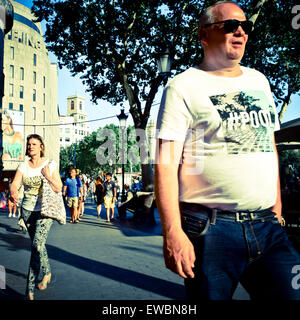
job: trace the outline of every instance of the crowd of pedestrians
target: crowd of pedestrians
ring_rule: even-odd
[[[124,185],[124,198],[122,199],[121,189],[117,179],[112,173],[103,173],[94,179],[93,178],[89,178],[84,174],[80,173],[79,169],[71,167],[69,173],[69,177],[61,179],[63,182],[62,193],[65,205],[70,216],[69,223],[79,223],[84,214],[85,206],[85,202],[89,196],[96,205],[96,216],[99,220],[103,207],[106,211],[106,221],[109,222],[115,220],[115,208],[118,207],[119,216],[121,216],[120,211],[122,211],[124,217],[125,216],[124,211],[128,202],[132,199],[137,192],[142,191],[142,181],[137,177],[133,177],[131,185],[127,184]],[[8,218],[18,218],[19,231],[26,232],[26,227],[21,217],[21,210],[20,205],[15,203],[11,200],[10,187],[11,187],[12,179],[8,179],[4,189],[0,194],[0,208],[8,211]],[[19,199],[23,199],[23,188],[22,185],[19,191]]]
[[[132,181],[131,187],[128,183],[124,185],[124,190],[125,198],[121,199],[120,187],[117,178],[113,177],[112,173],[103,173],[95,179],[89,178],[85,175],[80,173],[78,169],[72,167],[69,173],[69,177],[64,180],[62,193],[66,207],[69,208],[70,216],[69,223],[79,223],[84,213],[84,207],[86,200],[90,195],[92,202],[96,203],[96,213],[97,219],[100,219],[101,212],[103,207],[106,209],[106,221],[111,223],[115,218],[115,209],[117,206],[119,211],[123,205],[129,201],[128,196],[132,198],[137,192],[142,190],[142,183],[140,179],[135,177]]]

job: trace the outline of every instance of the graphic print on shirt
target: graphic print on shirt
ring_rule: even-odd
[[[273,134],[275,123],[275,115],[273,107],[271,106],[267,97],[263,91],[253,90],[246,90],[248,91],[235,92],[233,93],[211,96],[210,99],[217,110],[221,118],[224,138],[227,144],[227,150],[228,154],[236,154],[258,152],[273,152]]]
[[[26,177],[23,179],[24,187],[24,191],[29,192],[33,195],[41,195],[42,193],[42,176],[38,175],[40,176]]]

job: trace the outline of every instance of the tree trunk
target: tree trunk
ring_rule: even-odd
[[[291,93],[289,90],[288,93],[284,100],[282,105],[281,108],[281,109],[278,115],[279,121],[281,123],[283,119],[285,112],[286,111],[288,106],[291,102],[290,97],[291,97]]]
[[[262,8],[265,3],[269,1],[267,0],[259,0],[255,7],[255,9],[254,13],[250,18],[249,20],[253,22],[254,25],[260,13],[261,8]]]

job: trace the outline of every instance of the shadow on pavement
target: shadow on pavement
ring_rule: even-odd
[[[55,246],[47,244],[47,249],[49,258],[82,270],[116,281],[141,289],[164,296],[170,299],[181,300],[185,299],[185,291],[183,285],[178,284],[138,272],[105,263],[84,257],[64,250]],[[1,233],[0,236],[0,241],[8,244],[8,250],[18,251],[19,250],[30,250],[31,242],[29,238],[16,233],[10,234]],[[0,296],[1,300],[5,299],[9,300],[19,299],[18,294],[13,289],[8,288],[5,295]],[[18,275],[18,271],[10,270],[9,272]],[[25,276],[19,273],[19,277],[24,277]],[[2,223],[1,228],[6,227]],[[73,278],[72,274],[69,278]]]

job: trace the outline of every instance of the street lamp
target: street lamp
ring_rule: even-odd
[[[0,0],[0,180],[2,176],[3,164],[2,159],[3,151],[3,147],[2,124],[2,99],[4,95],[4,79],[3,67],[4,45],[4,38],[7,33],[12,29],[13,24],[14,12],[13,7],[10,1],[6,0]]]
[[[124,177],[125,165],[125,163],[124,165],[125,159],[125,154],[124,156],[125,146],[125,139],[126,125],[126,121],[128,117],[128,115],[126,115],[123,108],[122,107],[121,112],[117,117],[119,120],[119,124],[121,132],[122,140],[121,147],[122,145],[122,200],[120,201],[124,202],[125,200]]]
[[[168,48],[166,48],[159,53],[161,54],[158,54],[156,59],[159,73],[164,78],[164,82],[166,82],[168,77],[171,75],[171,71],[172,59],[170,52]]]

